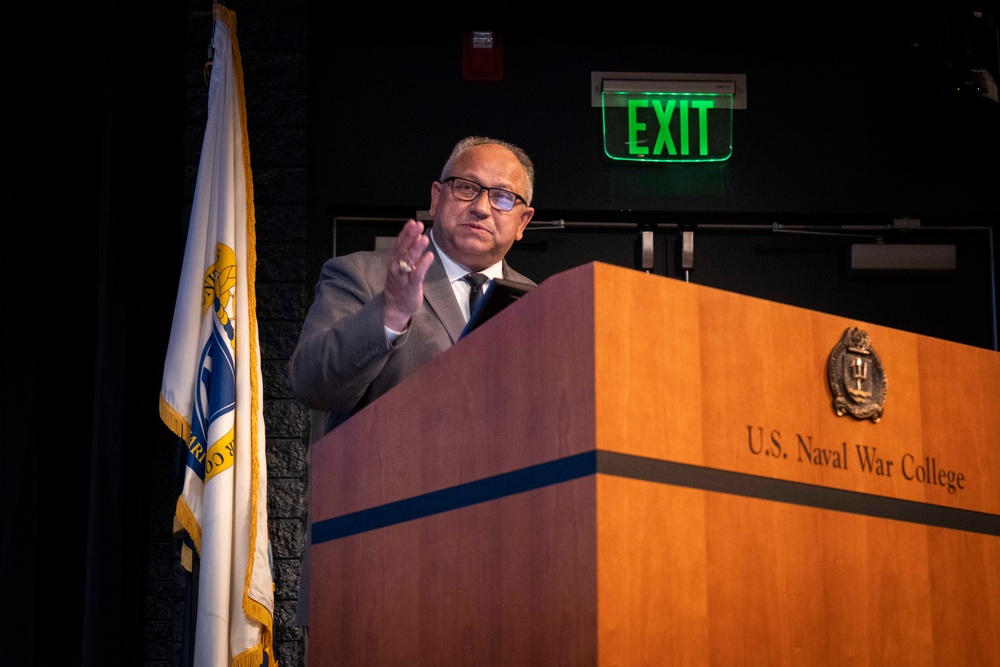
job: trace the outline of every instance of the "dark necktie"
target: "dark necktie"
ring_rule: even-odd
[[[469,299],[470,313],[470,318],[484,295],[483,285],[488,281],[488,277],[479,273],[470,273],[463,277],[470,285],[470,295]]]

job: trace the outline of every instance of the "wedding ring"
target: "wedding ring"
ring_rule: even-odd
[[[414,266],[413,268],[406,260],[402,259],[397,263],[401,272],[405,274],[413,271]]]

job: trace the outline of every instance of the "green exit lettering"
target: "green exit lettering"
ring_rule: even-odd
[[[698,138],[698,155],[706,157],[709,153],[709,137],[708,110],[714,107],[713,100],[700,100],[645,98],[627,100],[628,120],[628,132],[627,147],[630,155],[641,156],[650,154],[650,137],[655,132],[656,136],[652,149],[652,155],[657,156],[665,154],[672,156],[691,156],[691,136],[693,132]],[[651,103],[654,113],[657,127],[647,127],[653,123],[639,122],[639,108],[649,108]],[[677,118],[678,142],[670,128],[676,112]]]
[[[727,160],[732,154],[732,131],[733,95],[683,92],[603,91],[602,96],[602,113],[605,155],[614,160],[655,163],[666,162],[717,162]]]

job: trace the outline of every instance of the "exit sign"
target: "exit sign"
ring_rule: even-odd
[[[685,92],[613,91],[605,90],[601,92],[605,154],[613,160],[648,162],[715,162],[727,160],[732,154],[732,118],[734,94],[729,93]]]

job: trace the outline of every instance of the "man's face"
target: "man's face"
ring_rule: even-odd
[[[518,200],[511,211],[501,211],[493,208],[484,189],[473,201],[462,201],[453,196],[450,183],[434,182],[432,186],[430,212],[434,219],[433,230],[434,237],[448,256],[471,270],[480,271],[502,259],[516,240],[520,240],[535,210]],[[498,145],[488,144],[473,147],[462,154],[447,175],[471,180],[486,188],[499,188],[513,192],[524,197],[527,189],[527,181],[522,167],[516,157],[508,150]]]

